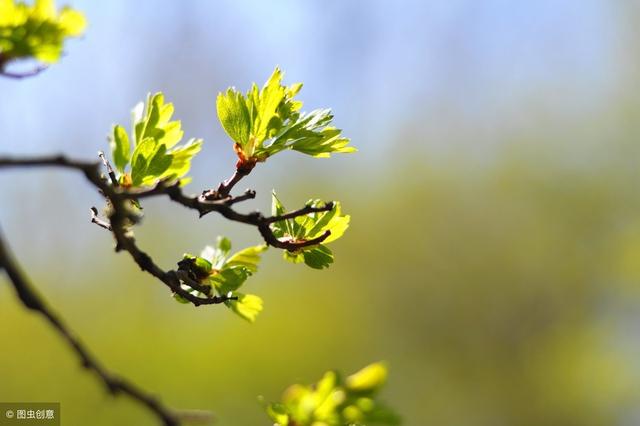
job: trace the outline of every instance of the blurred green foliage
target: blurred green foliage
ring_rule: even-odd
[[[181,309],[125,256],[114,256],[102,237],[70,274],[58,261],[34,258],[30,273],[46,295],[109,366],[162,395],[171,406],[213,409],[220,425],[267,424],[256,394],[270,400],[290,383],[310,383],[326,369],[354,370],[374,358],[387,359],[394,373],[380,396],[401,414],[406,425],[444,424],[492,426],[497,424],[610,426],[632,416],[636,405],[638,376],[633,347],[629,347],[627,317],[637,309],[638,254],[640,250],[640,202],[634,194],[639,180],[633,162],[623,160],[639,154],[634,146],[618,145],[605,156],[593,149],[589,155],[600,159],[596,169],[592,160],[573,166],[542,142],[516,153],[504,154],[493,164],[479,169],[460,159],[435,166],[390,159],[390,169],[379,169],[376,180],[358,170],[346,180],[318,182],[327,193],[349,199],[349,210],[359,218],[336,250],[346,261],[334,265],[331,275],[279,262],[275,251],[265,253],[260,278],[254,282],[271,306],[252,327],[227,317],[221,309]],[[123,399],[113,400],[103,394],[41,320],[19,308],[7,286],[0,286],[0,322],[15,325],[1,329],[0,400],[61,400],[64,417],[73,423],[153,425],[155,419]],[[162,208],[148,217],[166,212],[168,222],[146,222],[138,232],[141,245],[172,254],[196,237],[159,232],[182,211]],[[293,197],[310,191],[308,185],[281,189]],[[375,186],[376,193],[360,190]]]
[[[393,411],[386,407],[375,399],[376,395],[386,380],[387,374],[387,367],[382,363],[374,363],[343,379],[336,371],[328,371],[315,385],[307,386],[296,384],[289,387],[283,394],[282,402],[272,403],[267,406],[267,413],[277,426],[307,426],[378,425],[396,425],[400,423],[400,419]]]
[[[481,168],[463,157],[434,166],[417,147],[425,141],[420,130],[387,142],[399,155],[385,157],[385,164],[360,168],[334,182],[332,190],[348,200],[349,211],[359,218],[338,250],[347,261],[336,265],[329,279],[309,269],[266,262],[262,282],[279,281],[263,288],[273,307],[253,326],[229,320],[217,309],[181,309],[126,257],[114,255],[101,238],[82,250],[62,250],[43,260],[20,252],[28,261],[30,276],[107,365],[160,394],[171,406],[208,408],[216,412],[219,425],[266,424],[260,404],[250,405],[256,395],[275,395],[290,382],[309,383],[328,367],[351,371],[374,357],[387,359],[395,372],[382,396],[402,414],[406,425],[573,425],[600,426],[636,424],[638,400],[637,331],[640,230],[639,176],[637,172],[639,104],[626,111],[613,111],[611,139],[596,147],[576,142],[556,146],[557,136],[539,131],[510,137],[522,151],[491,153],[491,163]],[[129,401],[107,397],[42,320],[23,310],[6,284],[0,287],[0,323],[12,325],[0,328],[0,401],[61,401],[63,415],[68,424],[156,424],[149,414]],[[181,251],[197,237],[165,231],[179,213],[163,211],[166,223],[150,222],[140,229],[141,243],[162,253]],[[37,226],[32,222],[15,238],[28,238]],[[292,184],[280,191],[307,191]],[[85,232],[87,223],[78,223],[78,232]],[[58,243],[75,249],[76,241]],[[587,132],[595,123],[583,123]]]
[[[48,64],[57,62],[62,53],[64,42],[67,38],[81,36],[86,26],[86,21],[83,14],[68,7],[62,8],[60,12],[56,11],[55,0],[36,0],[32,6],[22,1],[6,0],[0,0],[0,61],[3,65],[15,59],[33,58]]]

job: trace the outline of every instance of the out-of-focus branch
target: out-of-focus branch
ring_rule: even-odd
[[[255,191],[247,190],[241,195],[233,197],[229,194],[233,186],[250,172],[236,172],[232,178],[220,184],[216,190],[206,190],[199,196],[186,196],[178,183],[159,182],[155,187],[144,190],[129,190],[119,185],[113,169],[102,153],[100,153],[101,162],[89,162],[71,159],[61,155],[55,156],[29,157],[16,158],[0,157],[0,168],[58,167],[80,171],[91,184],[99,190],[111,206],[110,213],[107,219],[100,218],[95,207],[91,207],[91,222],[111,232],[116,240],[116,251],[126,251],[141,269],[152,275],[165,284],[174,293],[196,306],[222,303],[238,298],[230,295],[212,295],[211,290],[178,271],[173,270],[165,271],[156,264],[150,256],[138,247],[129,227],[129,223],[137,221],[132,207],[132,201],[150,197],[166,195],[174,202],[197,211],[200,217],[215,211],[230,220],[255,226],[267,244],[275,247],[292,251],[320,243],[330,235],[329,231],[312,240],[300,241],[276,238],[270,224],[315,212],[330,211],[333,207],[333,202],[321,207],[306,206],[298,210],[278,216],[265,217],[260,212],[240,213],[233,209],[233,205],[255,197]],[[145,406],[160,418],[165,426],[180,425],[181,415],[177,412],[169,410],[156,399],[122,378],[106,371],[67,327],[47,306],[20,271],[0,234],[0,268],[6,271],[23,305],[42,314],[63,337],[80,358],[84,367],[92,371],[101,379],[111,394],[123,393]],[[105,178],[100,171],[101,163],[106,167],[109,179]]]
[[[42,297],[38,294],[24,275],[17,264],[1,234],[0,235],[0,270],[4,270],[13,286],[19,299],[26,308],[37,312],[44,316],[49,323],[63,338],[79,358],[83,367],[95,373],[112,395],[123,394],[128,396],[146,407],[158,417],[165,426],[176,426],[180,424],[179,417],[154,396],[139,388],[129,381],[106,370],[97,359],[93,356],[79,339],[57,315],[47,306]]]
[[[48,68],[46,65],[39,65],[30,70],[22,72],[14,72],[6,71],[6,66],[9,61],[9,59],[0,52],[0,76],[16,79],[21,79],[35,76],[39,74]]]

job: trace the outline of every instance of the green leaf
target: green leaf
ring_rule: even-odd
[[[254,85],[250,93],[249,99],[253,114],[252,133],[256,140],[260,142],[264,141],[270,134],[270,130],[277,126],[279,120],[277,116],[277,112],[278,108],[285,98],[285,87],[281,85],[282,74],[279,68],[276,68],[260,92],[258,93],[257,86]]]
[[[150,183],[170,168],[173,158],[171,154],[167,154],[167,147],[163,144],[159,144],[156,149],[149,161],[145,173],[145,177],[142,183]]]
[[[308,114],[298,112],[303,103],[294,99],[302,87],[302,83],[296,83],[288,87],[281,84],[283,74],[277,67],[261,89],[254,83],[251,88],[245,95],[233,88],[219,94],[216,102],[219,119],[224,129],[236,144],[236,151],[241,161],[254,164],[284,150],[290,149],[316,157],[328,157],[332,153],[349,153],[357,150],[349,145],[349,139],[341,137],[341,130],[331,126],[333,116],[329,109],[315,110]]]
[[[239,145],[244,148],[248,143],[252,125],[251,120],[245,99],[242,93],[238,92],[234,88],[230,88],[224,93],[219,93],[216,103],[218,117],[226,133]]]
[[[203,258],[199,257],[195,257],[194,260],[195,266],[199,269],[205,273],[210,273],[212,269],[212,263],[207,260]]]
[[[203,251],[201,256],[210,262],[211,268],[208,278],[209,283],[214,286],[216,292],[220,295],[226,295],[230,292],[234,292],[240,288],[251,275],[257,271],[261,253],[267,249],[265,245],[249,247],[239,251],[230,256],[229,255],[232,246],[230,240],[224,237],[218,237],[216,247],[206,247]],[[247,299],[247,303],[249,303],[256,296],[252,296]]]
[[[329,231],[329,236],[323,240],[321,244],[305,247],[294,252],[285,251],[283,255],[284,259],[294,263],[299,263],[303,262],[310,267],[320,269],[328,267],[334,261],[333,252],[325,245],[341,237],[349,226],[350,216],[341,214],[341,206],[339,202],[335,202],[333,208],[329,211],[312,213],[294,218],[275,222],[271,224],[271,229],[276,237],[280,239],[299,241],[306,241],[317,238]],[[272,215],[277,216],[285,214],[286,210],[274,192],[272,196]],[[326,204],[320,200],[309,200],[306,205],[316,207],[324,207]]]
[[[224,303],[234,312],[241,317],[252,323],[254,322],[257,316],[263,310],[263,302],[261,298],[256,295],[237,293],[233,295],[238,296],[238,300],[229,300]]]
[[[384,363],[379,362],[373,363],[365,367],[359,371],[346,378],[345,385],[348,390],[356,392],[373,392],[378,390],[384,383],[387,377],[387,369]]]
[[[264,149],[270,156],[283,150],[290,149],[309,155],[320,158],[324,158],[329,157],[331,153],[350,153],[358,151],[353,147],[348,145],[350,139],[341,137],[341,130],[329,126],[334,117],[329,109],[322,109],[320,110],[315,110],[307,114],[295,115],[296,119],[283,127],[278,135],[270,145]]]
[[[203,141],[200,139],[190,139],[185,145],[174,148],[167,152],[167,155],[171,156],[171,163],[165,172],[161,175],[160,175],[158,180],[173,180],[180,179],[188,173],[191,167],[191,162],[194,156],[201,150]]]
[[[141,184],[145,176],[146,170],[150,160],[156,148],[156,141],[151,138],[143,139],[136,147],[133,153],[131,163],[132,161],[132,170],[131,174],[132,178],[133,186],[137,186]]]
[[[124,175],[127,164],[131,163],[131,186],[152,186],[162,180],[171,182],[179,180],[182,186],[190,180],[183,177],[189,172],[193,157],[201,150],[202,140],[198,139],[190,139],[185,145],[178,145],[183,135],[179,121],[170,121],[175,109],[171,103],[165,103],[163,94],[159,92],[153,95],[149,94],[146,103],[139,103],[132,111],[133,132],[132,137],[134,147],[133,153],[129,159],[130,141],[123,126],[115,125],[110,142],[116,167]],[[124,183],[128,180],[120,178]]]
[[[316,269],[320,269],[327,268],[334,260],[333,254],[329,248],[322,244],[320,244],[310,249],[305,249],[302,254],[305,264],[310,267]]]
[[[386,377],[386,368],[382,378],[380,367],[385,368],[381,363],[375,363],[350,376],[357,385],[352,389],[343,384],[338,373],[331,371],[327,372],[316,384],[307,386],[295,384],[286,389],[279,403],[273,403],[266,406],[267,415],[277,424],[288,425],[312,426],[319,425],[325,426],[352,425],[384,425],[391,426],[400,424],[400,418],[389,408],[376,399],[376,391],[380,389]]]
[[[228,259],[225,265],[228,268],[238,267],[243,267],[247,269],[253,273],[257,271],[258,264],[260,261],[260,255],[267,249],[267,245],[261,245],[246,248],[238,252],[237,252]]]
[[[109,141],[111,146],[112,154],[117,171],[118,170],[124,174],[126,166],[129,164],[131,153],[131,149],[129,139],[125,129],[119,125],[115,125],[113,128],[112,134]]]
[[[210,282],[215,288],[219,295],[225,295],[229,293],[238,290],[244,283],[251,274],[250,271],[243,268],[228,268],[215,272],[210,278]]]
[[[268,415],[275,424],[281,426],[285,426],[289,425],[289,415],[287,409],[285,405],[280,403],[272,403],[267,406],[266,411]]]
[[[178,264],[180,270],[188,272],[191,277],[195,280],[199,282],[206,278],[211,274],[213,269],[211,262],[207,259],[203,257],[195,256],[189,253],[185,253],[182,260]]]
[[[220,251],[226,256],[231,250],[232,246],[231,242],[228,238],[221,236],[219,236],[217,240],[217,246]]]

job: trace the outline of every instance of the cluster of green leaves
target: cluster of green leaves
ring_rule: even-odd
[[[282,72],[277,67],[261,90],[255,83],[246,95],[232,88],[218,95],[217,102],[218,117],[224,129],[235,143],[235,149],[241,163],[247,164],[251,167],[258,161],[264,161],[270,156],[284,150],[291,149],[316,157],[329,157],[331,153],[344,153],[355,152],[355,148],[348,145],[350,140],[341,136],[341,130],[331,126],[332,116],[330,109],[320,109],[307,113],[299,112],[303,102],[293,99],[303,86],[300,82],[287,87],[281,84]]]
[[[262,299],[256,295],[242,293],[237,291],[251,275],[257,271],[261,253],[267,249],[265,245],[249,247],[230,255],[231,249],[231,241],[224,237],[218,237],[216,247],[206,247],[199,257],[191,254],[185,254],[179,265],[179,269],[187,272],[192,279],[203,285],[208,286],[220,296],[234,295],[238,300],[230,300],[225,302],[226,306],[238,315],[250,322],[254,322],[257,316],[261,312],[263,305]],[[183,284],[184,289],[199,297],[204,297],[204,294]],[[175,295],[176,300],[185,303],[189,303],[180,296]]]
[[[268,404],[265,409],[270,418],[279,426],[329,426],[358,425],[396,425],[400,423],[399,417],[390,409],[376,399],[377,394],[386,380],[387,374],[387,367],[382,363],[373,363],[352,375],[343,379],[336,371],[328,371],[315,385],[307,386],[297,384],[291,386],[284,392],[281,402]]]
[[[45,63],[54,63],[60,58],[65,38],[81,36],[86,26],[86,22],[83,14],[66,6],[58,14],[54,0],[38,0],[31,6],[23,2],[16,2],[12,0],[0,0],[0,57],[3,64],[15,59],[34,58]]]
[[[142,101],[132,110],[132,124],[131,141],[123,126],[115,125],[109,138],[114,162],[116,169],[120,172],[119,181],[122,186],[129,187],[150,186],[161,180],[170,181],[180,180],[180,184],[185,184],[190,180],[183,177],[188,173],[193,156],[201,150],[202,139],[190,139],[186,144],[178,145],[183,136],[180,121],[170,121],[174,111],[173,103],[164,103],[164,97],[162,93],[147,96],[146,106]]]
[[[245,135],[235,141],[243,158],[263,160],[279,150],[291,148],[318,157],[328,156],[332,152],[353,152],[353,148],[347,146],[349,140],[339,137],[340,131],[328,126],[331,116],[327,110],[313,112],[307,115],[298,112],[302,104],[292,99],[300,89],[300,83],[287,88],[280,84],[282,75],[278,68],[261,91],[255,84],[246,96],[231,89],[218,97],[218,109],[223,125],[230,134]],[[124,188],[153,186],[160,181],[186,183],[192,157],[201,150],[202,140],[192,139],[180,145],[183,135],[180,121],[172,121],[173,105],[165,102],[162,92],[147,96],[147,103],[139,103],[132,111],[132,127],[130,136],[122,125],[114,125],[109,139],[118,182]],[[178,265],[200,284],[208,286],[218,295],[226,295],[230,292],[239,299],[226,302],[227,306],[243,318],[253,322],[262,308],[262,301],[258,296],[236,292],[246,279],[257,270],[260,254],[267,246],[250,247],[230,256],[231,242],[222,237],[214,248],[209,248],[201,257],[187,254]],[[303,263],[315,269],[327,268],[333,261],[333,254],[326,244],[342,236],[349,225],[350,216],[342,214],[340,204],[335,202],[331,210],[311,213],[270,224],[274,236],[282,241],[301,242],[315,239],[330,231],[330,235],[321,243],[304,247],[294,251],[284,251],[284,259],[294,263]],[[273,197],[273,215],[279,216],[287,213],[274,192]],[[184,289],[201,298],[208,295],[185,285]],[[307,201],[307,206],[324,207],[325,203],[317,199]],[[242,104],[239,110],[229,104],[231,98],[237,99],[236,106]],[[231,117],[239,112],[243,118],[239,121]],[[249,149],[248,140],[258,141]],[[177,301],[186,302],[183,298],[176,296]],[[140,207],[134,199],[133,206]]]
[[[325,245],[341,237],[349,226],[350,216],[341,214],[341,207],[339,202],[334,202],[334,206],[331,210],[324,212],[316,212],[290,219],[279,221],[272,224],[271,228],[275,236],[282,240],[298,242],[311,240],[325,234],[326,231],[330,231],[330,235],[320,244],[309,246],[293,251],[285,250],[283,254],[284,259],[294,263],[299,263],[303,262],[310,267],[320,269],[328,267],[334,260],[333,252]],[[272,215],[277,216],[284,214],[286,210],[274,192],[272,196]],[[316,199],[307,201],[306,206],[319,207],[325,207],[325,202]]]

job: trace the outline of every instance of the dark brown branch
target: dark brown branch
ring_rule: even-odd
[[[228,196],[233,188],[240,180],[246,176],[251,172],[252,168],[246,167],[238,167],[230,178],[220,183],[216,190],[211,192],[214,198],[224,198]]]
[[[316,207],[308,205],[300,209],[279,216],[275,216],[269,217],[263,220],[268,223],[272,223],[277,222],[283,220],[290,219],[312,213],[322,212],[326,212],[332,210],[334,206],[334,202],[330,202],[321,207]]]
[[[165,426],[176,426],[180,424],[176,415],[166,407],[155,397],[147,393],[122,377],[116,375],[106,370],[77,337],[66,325],[46,304],[43,299],[32,287],[28,280],[21,271],[0,234],[0,270],[5,270],[20,300],[25,307],[42,314],[54,329],[56,329],[80,359],[82,366],[96,374],[112,395],[125,394],[145,406],[159,418]]]
[[[7,58],[4,54],[0,52],[0,76],[16,79],[21,79],[31,77],[37,75],[48,68],[46,65],[38,65],[33,69],[28,71],[17,73],[19,72],[12,72],[6,71],[6,66],[11,60],[15,60],[15,58]]]
[[[330,211],[333,207],[333,203],[328,203],[322,207],[314,207],[308,206],[282,216],[266,217],[259,212],[255,212],[247,214],[240,213],[232,209],[231,206],[221,200],[208,201],[203,194],[199,197],[189,197],[184,195],[179,187],[175,186],[166,188],[165,193],[174,201],[188,208],[193,209],[198,211],[201,217],[213,211],[217,212],[229,220],[256,226],[266,243],[274,247],[291,251],[295,251],[301,248],[322,243],[330,234],[329,230],[320,236],[311,240],[301,241],[297,241],[290,239],[282,240],[277,238],[273,233],[269,225],[280,220],[289,219],[304,215],[313,212]]]
[[[230,220],[255,226],[268,245],[291,251],[321,243],[330,235],[330,230],[315,239],[298,241],[291,238],[285,239],[277,238],[270,227],[272,223],[297,217],[316,212],[330,211],[335,205],[330,202],[321,207],[308,206],[279,216],[265,217],[259,211],[245,214],[235,211],[232,207],[235,203],[254,198],[255,191],[248,190],[242,195],[234,197],[229,194],[234,185],[251,171],[237,170],[230,179],[220,184],[215,191],[204,191],[198,198],[184,195],[179,185],[160,182],[153,188],[142,191],[127,191],[118,185],[114,170],[101,152],[100,157],[109,174],[110,183],[101,176],[98,162],[86,162],[69,159],[63,156],[54,156],[23,158],[0,158],[0,167],[34,167],[53,166],[78,170],[100,191],[112,206],[112,212],[107,220],[101,219],[95,206],[91,210],[91,221],[101,227],[111,231],[116,241],[116,251],[127,251],[139,267],[164,283],[173,292],[196,306],[223,303],[229,300],[238,300],[231,293],[223,296],[211,295],[211,288],[192,280],[188,275],[173,270],[165,271],[155,264],[151,257],[138,247],[129,229],[128,221],[137,219],[131,209],[131,200],[161,195],[166,195],[173,201],[198,212],[200,217],[215,211]],[[154,398],[121,378],[108,373],[88,352],[81,343],[48,308],[22,275],[9,253],[0,236],[0,269],[5,269],[22,303],[28,308],[41,312],[61,334],[79,356],[84,366],[97,374],[113,394],[124,393],[141,403],[161,418],[164,424],[170,426],[179,424],[178,414],[169,410]],[[206,297],[192,294],[193,289]],[[187,291],[183,286],[192,289]]]
[[[292,251],[320,243],[330,235],[329,231],[318,237],[311,240],[301,241],[278,239],[268,225],[279,220],[289,219],[307,214],[311,212],[327,211],[333,208],[333,203],[327,203],[324,207],[317,208],[308,206],[285,215],[273,217],[266,217],[258,212],[246,214],[240,213],[231,208],[233,198],[217,198],[212,200],[212,193],[206,190],[200,197],[191,197],[184,195],[179,185],[175,184],[171,185],[161,182],[153,188],[145,191],[122,191],[106,183],[100,176],[98,170],[98,163],[90,163],[70,160],[62,156],[13,159],[0,158],[0,167],[35,166],[58,166],[78,169],[83,171],[85,175],[114,205],[114,213],[110,219],[118,249],[126,249],[143,270],[148,270],[145,263],[136,251],[132,237],[127,237],[122,229],[126,216],[122,213],[129,210],[123,202],[128,199],[137,199],[166,194],[175,202],[199,212],[200,217],[215,211],[230,220],[256,226],[266,243],[275,247]],[[169,281],[149,271],[176,292],[181,295]],[[253,197],[256,193],[250,192],[245,192],[244,199]],[[118,218],[119,226],[115,225],[114,218]],[[236,182],[241,178],[231,179]],[[241,175],[246,176],[247,172]]]
[[[47,66],[38,66],[31,70],[18,73],[19,72],[11,72],[4,70],[5,69],[0,70],[0,76],[15,79],[22,79],[31,77],[35,76],[39,74],[48,68]]]

